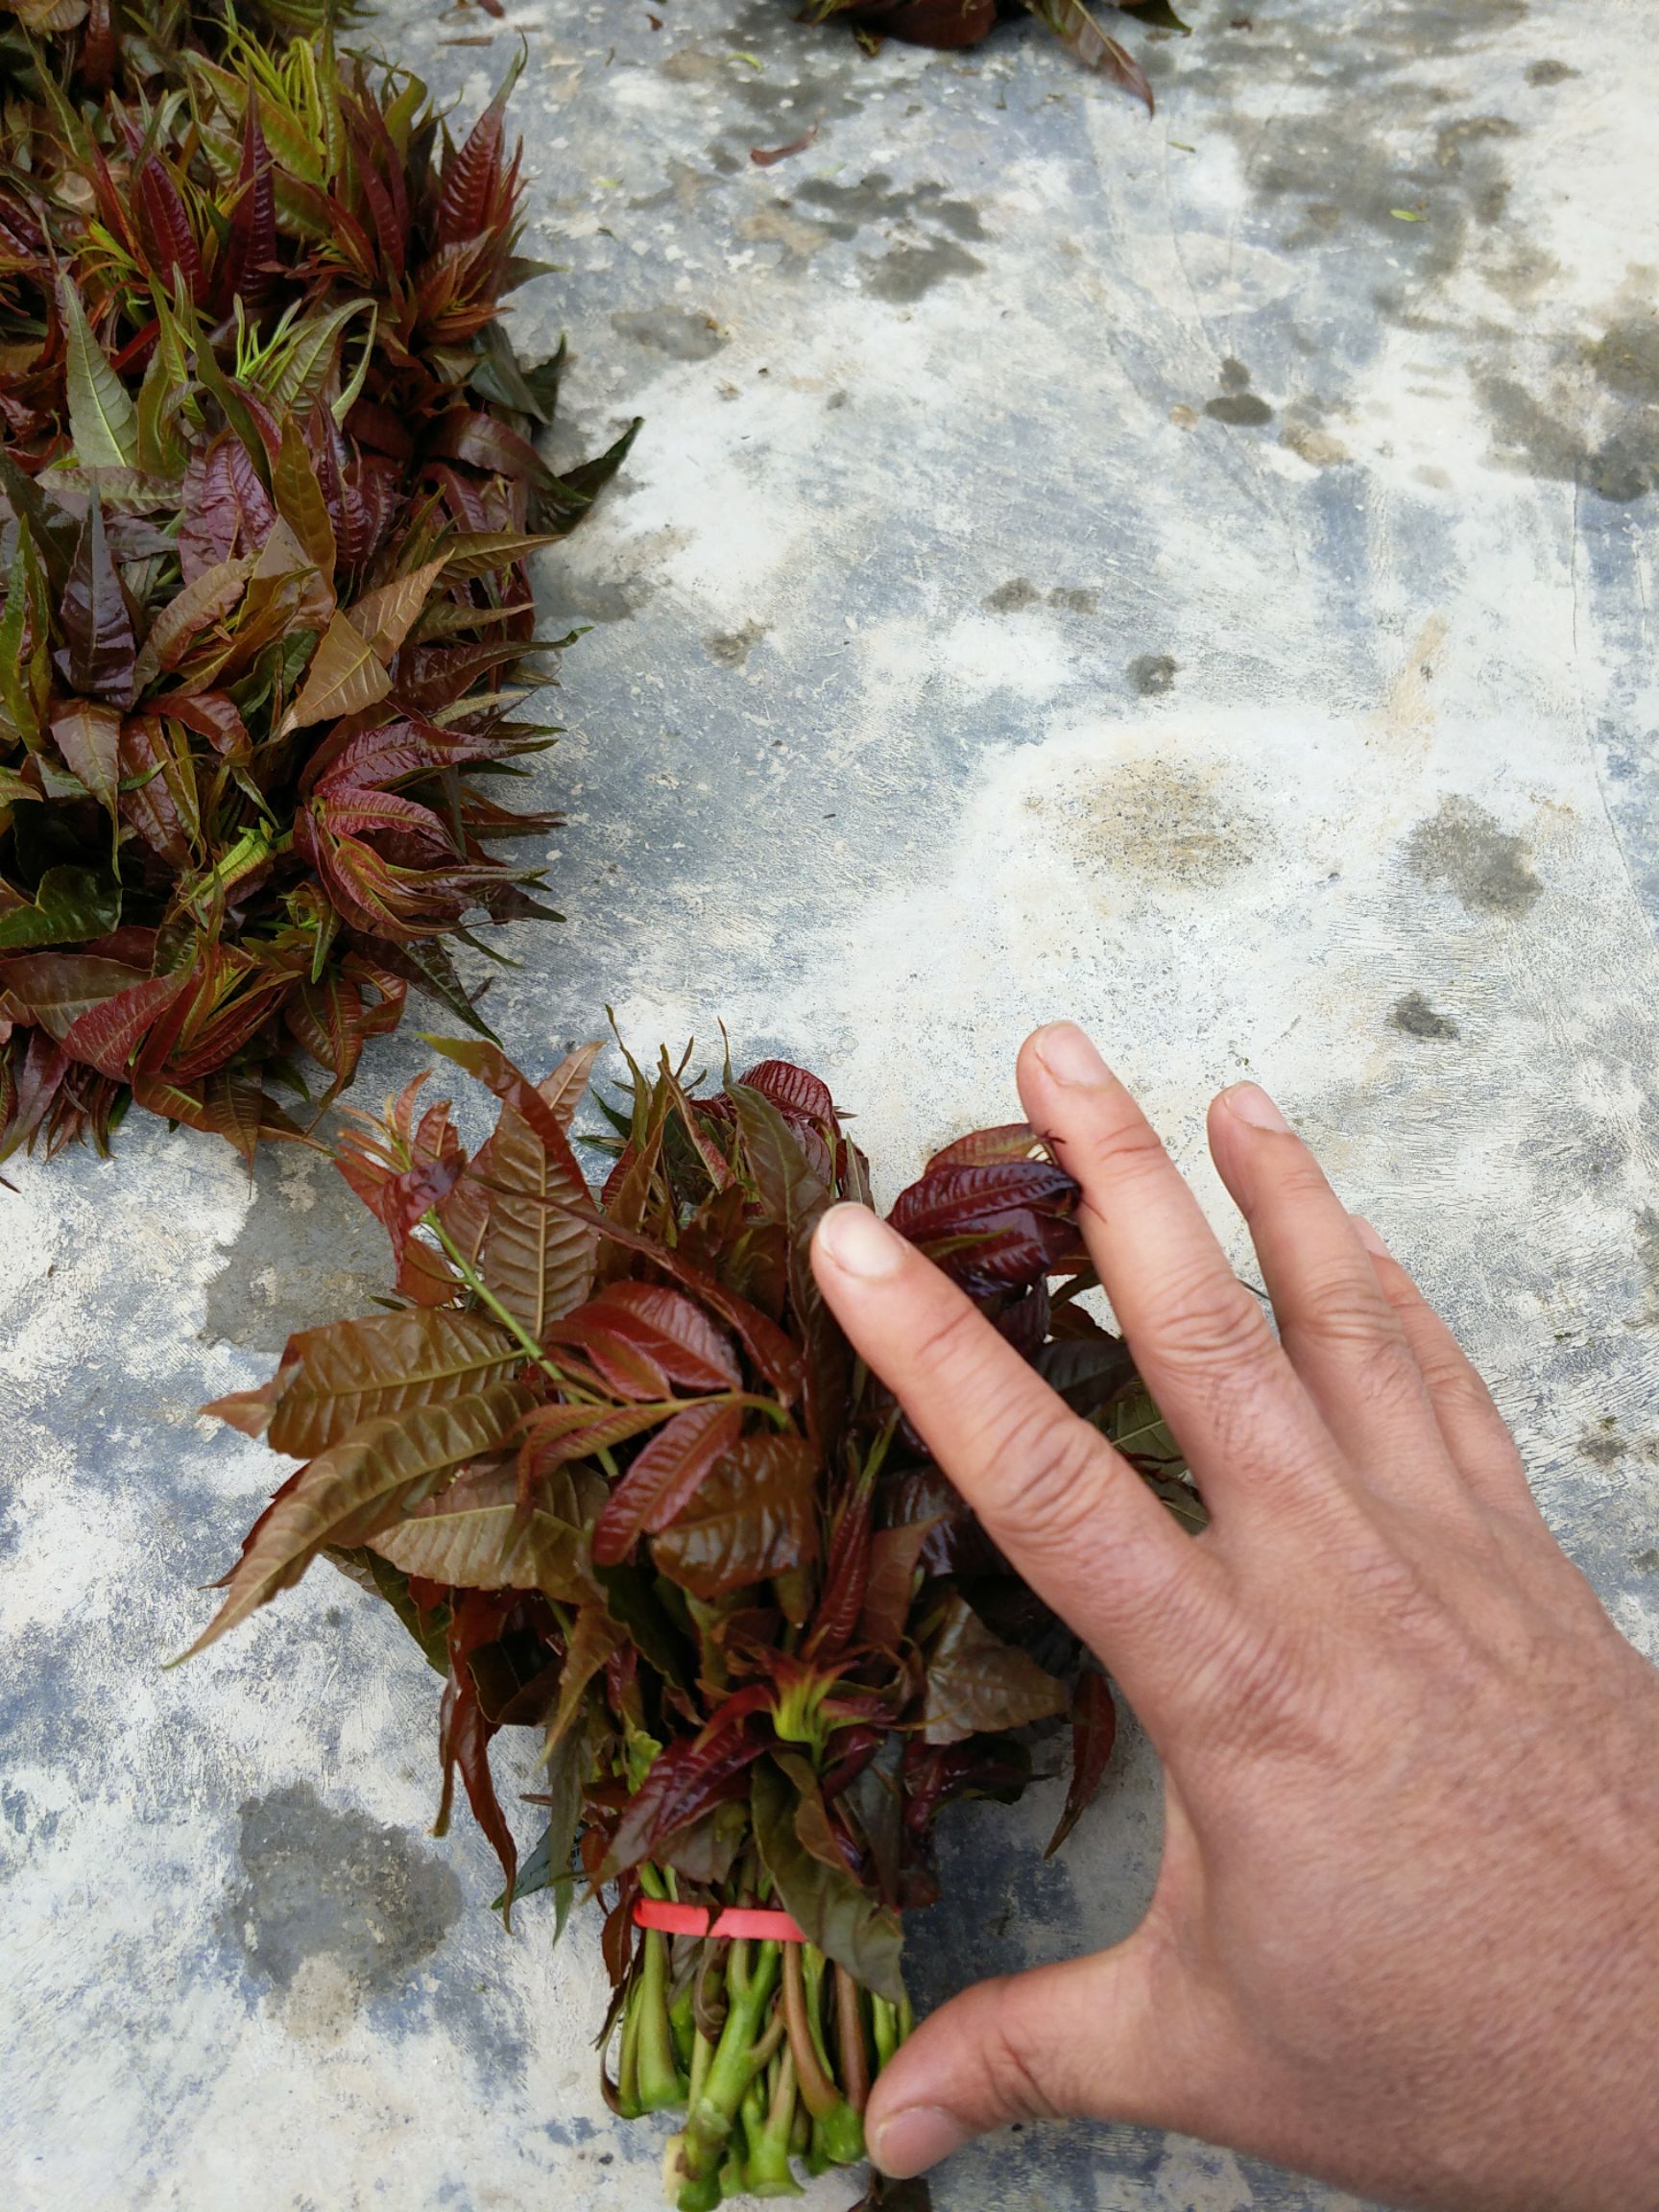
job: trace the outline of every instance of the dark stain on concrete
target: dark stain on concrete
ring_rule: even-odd
[[[1159,696],[1167,693],[1173,686],[1178,670],[1178,663],[1171,656],[1144,654],[1129,662],[1126,671],[1133,689],[1142,697]]]
[[[1527,864],[1528,847],[1523,836],[1505,830],[1494,816],[1466,797],[1448,795],[1433,815],[1419,823],[1407,841],[1406,855],[1412,870],[1423,882],[1452,892],[1469,912],[1517,916],[1528,910],[1543,891],[1543,883]]]
[[[651,350],[683,362],[708,359],[722,349],[728,341],[712,318],[702,312],[663,306],[648,310],[613,312],[610,320],[617,333]]]
[[[273,1146],[255,1161],[253,1200],[217,1275],[205,1289],[203,1337],[262,1352],[280,1352],[290,1333],[366,1310],[386,1288],[388,1257],[384,1232],[324,1161],[303,1160]]]
[[[1617,1417],[1605,1416],[1597,1427],[1587,1429],[1578,1438],[1578,1448],[1582,1456],[1599,1466],[1607,1467],[1618,1461],[1625,1453],[1626,1443],[1617,1432]]]
[[[1648,1548],[1630,1555],[1630,1563],[1639,1572],[1645,1575],[1659,1573],[1659,1549]]]
[[[1231,427],[1260,427],[1272,421],[1274,412],[1272,406],[1255,394],[1230,394],[1214,397],[1206,403],[1203,411],[1205,415]]]
[[[811,179],[795,190],[794,199],[802,204],[824,211],[820,226],[831,238],[848,243],[866,226],[920,221],[938,227],[963,242],[980,242],[987,236],[977,208],[974,203],[950,196],[938,181],[926,180],[905,188],[897,185],[890,174],[877,170],[854,182],[842,184],[831,179]]]
[[[1513,378],[1496,373],[1477,380],[1477,390],[1486,411],[1493,437],[1493,458],[1499,466],[1548,480],[1581,484],[1611,503],[1628,503],[1646,495],[1659,477],[1659,405],[1616,408],[1599,436],[1594,400],[1579,390],[1571,365],[1564,365],[1557,402],[1551,407]]]
[[[951,239],[936,239],[926,243],[901,243],[879,257],[863,257],[862,286],[866,293],[885,302],[898,305],[914,304],[937,286],[952,278],[983,274],[985,263]]]
[[[366,1994],[399,1985],[416,1963],[437,1948],[464,1911],[463,1887],[454,1871],[401,1828],[380,1826],[357,1812],[328,1807],[308,1783],[299,1783],[248,1801],[241,1806],[238,1855],[245,1878],[227,1898],[223,1921],[254,1970],[279,1990],[286,1990],[306,1961],[323,1957],[334,1962],[351,1987]]]
[[[704,650],[710,660],[721,665],[733,668],[743,668],[752,650],[765,635],[765,626],[752,620],[734,632],[710,634],[703,639]]]
[[[982,604],[988,611],[998,613],[1021,612],[1039,602],[1042,596],[1037,587],[1026,577],[1015,577],[984,595]]]
[[[1604,388],[1649,404],[1659,403],[1659,314],[1615,322],[1589,349],[1587,358],[1597,379]]]
[[[1203,412],[1212,419],[1236,427],[1260,427],[1273,419],[1273,407],[1250,391],[1251,373],[1247,367],[1235,357],[1227,357],[1221,364],[1219,373],[1221,393],[1206,403]]]
[[[1403,1033],[1424,1040],[1450,1041],[1457,1039],[1460,1033],[1455,1023],[1436,1011],[1421,992],[1413,991],[1402,997],[1392,1007],[1389,1017],[1390,1025]]]
[[[1047,593],[1048,604],[1064,611],[1081,615],[1094,614],[1098,610],[1099,591],[1092,588],[1071,588],[1056,587]]]
[[[1548,58],[1530,63],[1525,72],[1526,82],[1534,87],[1548,87],[1577,76],[1578,72],[1558,59]]]

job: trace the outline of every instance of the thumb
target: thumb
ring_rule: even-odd
[[[901,2179],[921,2173],[978,2135],[1018,2120],[1074,2117],[1153,2120],[1167,2040],[1157,2032],[1150,1984],[1153,1948],[1138,1936],[1109,1951],[975,1984],[927,2018],[882,2071],[871,2094],[865,2130],[871,2158],[887,2175]]]

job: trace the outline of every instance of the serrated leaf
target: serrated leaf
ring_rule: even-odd
[[[596,1524],[593,1534],[593,1555],[599,1566],[620,1565],[642,1531],[665,1529],[687,1507],[719,1461],[737,1444],[742,1423],[738,1408],[716,1403],[693,1406],[661,1428],[634,1458]]]
[[[802,1437],[789,1434],[760,1434],[743,1438],[709,1476],[676,1524],[652,1539],[652,1555],[660,1572],[698,1598],[711,1600],[807,1563],[817,1551],[815,1489],[816,1455]]]
[[[348,611],[354,628],[383,662],[390,663],[426,602],[434,584],[446,565],[446,557],[441,553],[425,565],[364,595]]]
[[[272,497],[278,512],[323,577],[333,578],[337,555],[334,528],[298,415],[290,413],[283,418],[279,450],[272,469]]]
[[[78,294],[66,276],[59,281],[59,296],[65,341],[65,386],[71,436],[77,461],[84,467],[129,468],[138,466],[139,446],[136,412],[123,383],[95,338]]]
[[[136,660],[135,672],[136,689],[141,693],[180,664],[198,637],[224,619],[239,604],[257,559],[250,554],[223,561],[202,571],[156,613]]]
[[[227,1598],[215,1619],[183,1656],[193,1656],[299,1578],[312,1558],[327,1544],[349,1548],[364,1542],[422,1502],[455,1468],[499,1445],[528,1401],[518,1386],[499,1383],[489,1390],[369,1422],[308,1463],[278,1492],[245,1542],[242,1557],[225,1583]]]
[[[300,694],[281,722],[280,734],[363,711],[388,696],[393,685],[384,665],[346,613],[336,611],[321,639]]]
[[[268,1433],[273,1450],[305,1457],[333,1444],[367,1420],[457,1398],[506,1377],[523,1354],[498,1324],[485,1317],[438,1309],[376,1314],[299,1333],[289,1338],[276,1380],[276,1393]]]
[[[540,550],[559,541],[557,533],[465,532],[444,542],[444,573],[446,581],[462,581],[494,575]]]
[[[534,1502],[527,1512],[517,1506],[516,1481],[510,1467],[469,1471],[398,1524],[370,1539],[372,1548],[404,1572],[454,1588],[539,1590],[560,1603],[600,1604],[586,1531]]]
[[[76,1022],[91,1009],[146,979],[143,971],[101,955],[43,952],[8,959],[0,967],[0,989],[60,1044]]]

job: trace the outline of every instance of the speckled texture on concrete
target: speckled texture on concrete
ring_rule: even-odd
[[[493,986],[493,1020],[533,1065],[617,1015],[637,1046],[689,1034],[807,1057],[833,1080],[892,1191],[932,1142],[1007,1111],[1017,1038],[1061,1010],[1088,1020],[1145,1097],[1244,1259],[1198,1147],[1209,1093],[1248,1070],[1267,1082],[1456,1322],[1516,1424],[1548,1511],[1633,1639],[1659,1646],[1659,1180],[1653,1165],[1659,730],[1651,617],[1659,438],[1659,171],[1651,150],[1659,28],[1651,12],[1545,0],[1242,0],[1196,6],[1194,37],[1152,43],[1155,123],[1024,31],[965,60],[857,49],[757,0],[516,9],[529,46],[530,246],[568,270],[522,297],[525,344],[571,332],[568,454],[639,410],[647,428],[602,513],[541,574],[548,611],[595,625],[565,664],[565,738],[543,779],[572,819],[550,854],[565,928],[516,933],[523,967]],[[430,1841],[435,1684],[392,1623],[325,1569],[189,1670],[164,1674],[270,1480],[263,1456],[192,1409],[264,1374],[288,1329],[363,1303],[379,1282],[376,1243],[325,1170],[273,1157],[250,1186],[222,1147],[134,1124],[116,1162],[25,1166],[2,1214],[0,2173],[16,2210],[643,2207],[656,2200],[655,2136],[606,2121],[587,2043],[603,2008],[592,1925],[553,1955],[535,1906],[504,1936],[477,1837]],[[1036,1856],[1053,1802],[963,1815],[919,1977],[927,1992],[1130,1926],[1156,1855],[1155,1776],[1131,1740],[1110,1796],[1055,1866]],[[939,2180],[942,2212],[1334,2212],[1331,2194],[1178,2141],[1074,2130],[1008,2138],[962,2156]],[[473,108],[514,47],[507,27],[398,0],[378,16],[379,42]],[[373,1054],[362,1086],[376,1094],[421,1062],[412,1034]],[[817,126],[808,150],[764,170],[748,158]]]

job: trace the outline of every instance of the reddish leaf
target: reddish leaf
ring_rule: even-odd
[[[640,1787],[633,1793],[610,1847],[604,1874],[608,1880],[656,1855],[665,1839],[717,1807],[747,1795],[749,1770],[765,1750],[767,1740],[746,1709],[733,1713],[723,1706],[696,1737],[675,1743],[658,1756]]]
[[[808,1562],[817,1551],[817,1531],[814,1485],[816,1456],[804,1438],[790,1434],[761,1434],[744,1437],[705,1481],[694,1499],[674,1524],[653,1539],[652,1555],[659,1570],[698,1598],[712,1600]]]
[[[445,1402],[482,1389],[505,1377],[522,1358],[517,1344],[488,1316],[430,1311],[383,1313],[299,1333],[289,1338],[276,1381],[276,1401],[269,1431],[273,1450],[306,1456],[339,1441],[366,1421]]]
[[[182,972],[148,978],[88,1009],[74,1020],[61,1041],[71,1058],[89,1064],[115,1080],[126,1077],[132,1058],[155,1021],[171,1004],[189,980],[187,973]]]
[[[220,315],[228,314],[236,299],[255,305],[268,294],[277,262],[277,240],[273,165],[260,122],[258,99],[251,96],[244,103],[243,132],[236,202],[231,212],[229,237],[222,252],[215,278],[215,309]]]
[[[131,613],[108,542],[100,497],[91,497],[79,535],[60,614],[68,643],[63,669],[71,686],[82,695],[125,708],[131,706],[136,693],[136,650]],[[113,813],[113,791],[89,785]],[[108,757],[112,775],[113,749]]]
[[[975,1130],[941,1148],[926,1163],[924,1179],[937,1170],[951,1166],[977,1166],[1032,1160],[1038,1144],[1037,1135],[1028,1123],[1021,1122]]]
[[[641,1530],[661,1531],[687,1506],[719,1460],[738,1443],[742,1418],[736,1407],[716,1404],[694,1407],[667,1423],[637,1455],[601,1514],[593,1533],[593,1556],[598,1565],[616,1565],[627,1557]]]
[[[1080,1672],[1073,1689],[1071,1702],[1072,1737],[1071,1775],[1063,1814],[1044,1855],[1050,1858],[1067,1839],[1099,1790],[1117,1736],[1117,1713],[1109,1685],[1103,1675],[1091,1670]]]
[[[442,1834],[445,1829],[455,1769],[459,1768],[473,1815],[500,1862],[506,1881],[506,1897],[510,1907],[517,1874],[517,1850],[495,1793],[488,1757],[488,1743],[495,1730],[484,1718],[470,1673],[463,1667],[458,1674],[452,1672],[445,1690],[440,1720],[440,1751],[444,1779],[442,1806],[435,1832]]]
[[[517,1386],[503,1383],[449,1403],[419,1405],[409,1411],[369,1421],[314,1459],[284,1486],[246,1539],[241,1559],[225,1581],[227,1595],[219,1614],[190,1648],[193,1655],[300,1578],[310,1560],[325,1545],[347,1548],[361,1543],[418,1504],[458,1466],[498,1446],[526,1403]]]
[[[1073,1225],[1079,1188],[1063,1170],[1046,1163],[1015,1161],[978,1166],[951,1166],[930,1171],[901,1193],[888,1216],[890,1224],[972,1292],[1029,1285],[1074,1260],[1082,1262],[1080,1235]]]

